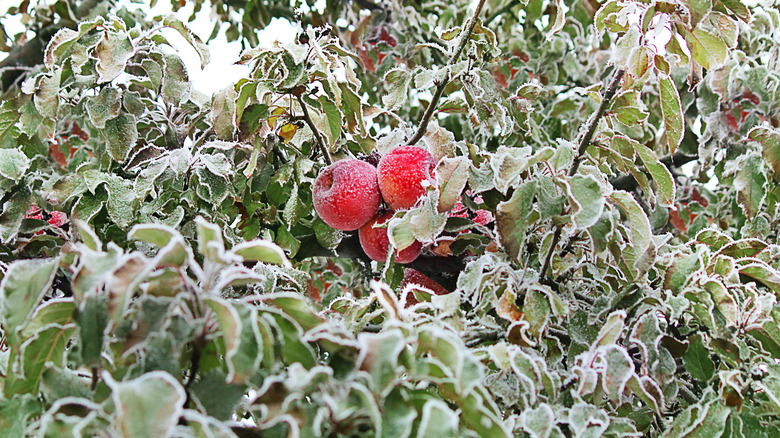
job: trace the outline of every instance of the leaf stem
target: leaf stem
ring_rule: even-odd
[[[449,78],[445,78],[438,84],[431,101],[421,119],[417,130],[413,137],[408,141],[408,145],[414,145],[422,138],[427,130],[427,126],[437,107],[445,88],[450,82]],[[479,16],[482,10],[486,0],[480,0],[471,19],[470,19],[468,28],[461,35],[458,47],[449,60],[448,65],[452,65],[459,57],[470,39]]]
[[[321,134],[316,127],[313,122],[311,118],[305,103],[302,98],[300,94],[296,94],[297,99],[302,108],[303,114],[303,119],[312,131],[316,141],[321,149],[327,165],[331,165],[333,161],[331,156],[323,139]]]
[[[588,147],[589,147],[600,120],[606,112],[608,106],[615,95],[626,70],[620,69],[615,72],[613,78],[603,96],[600,104],[597,110],[592,116],[588,123],[586,131],[579,144],[578,152],[570,169],[567,176],[571,177],[575,175]],[[562,233],[563,224],[556,227],[552,240],[551,245],[546,255],[539,275],[544,278],[550,266],[552,256],[559,241]],[[553,280],[547,279],[548,282]]]

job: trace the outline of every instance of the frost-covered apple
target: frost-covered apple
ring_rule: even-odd
[[[393,211],[387,211],[377,215],[359,229],[359,239],[361,246],[366,254],[372,259],[378,261],[386,261],[388,253],[389,241],[387,228],[375,228],[374,225],[381,225],[388,221],[393,215]],[[403,264],[412,262],[420,255],[422,247],[420,242],[414,241],[411,245],[396,253],[394,262]]]
[[[322,170],[316,179],[313,186],[313,204],[317,213],[325,223],[336,229],[346,231],[356,230],[368,222],[376,214],[381,202],[381,197],[378,185],[376,168],[370,164],[363,161],[352,159],[347,159],[333,163]]]
[[[434,171],[436,164],[430,153],[421,148],[413,146],[402,146],[394,149],[383,156],[378,165],[378,181],[381,194],[387,204],[394,210],[407,209],[413,207],[426,192],[423,181],[428,181],[430,185],[435,185]]]

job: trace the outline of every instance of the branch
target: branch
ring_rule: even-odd
[[[616,71],[611,83],[610,83],[603,96],[599,107],[590,120],[585,134],[582,138],[578,150],[578,154],[568,174],[570,177],[575,175],[588,147],[589,147],[599,123],[611,101],[618,89],[625,72],[622,68]]]
[[[450,83],[449,78],[445,78],[437,87],[432,99],[423,116],[420,122],[417,130],[413,137],[409,140],[408,145],[414,145],[422,138],[427,130],[427,126],[435,111],[446,86]],[[461,39],[458,47],[449,60],[448,65],[453,64],[459,57],[470,39],[479,16],[486,0],[480,0],[465,32],[461,34]]]
[[[304,114],[303,119],[312,131],[315,138],[325,158],[326,164],[330,165],[333,161],[331,156],[323,139],[321,134],[316,127],[313,122],[311,118],[305,103],[302,98],[300,94],[295,94],[298,101],[302,108]]]
[[[514,7],[521,4],[523,2],[520,0],[514,0],[509,3],[503,7],[499,9],[487,18],[484,24],[486,27],[493,21],[500,16],[508,12]]]
[[[622,68],[616,71],[612,80],[605,92],[602,98],[601,104],[588,123],[586,131],[580,142],[578,149],[578,153],[568,173],[569,178],[575,175],[588,147],[589,147],[599,123],[612,99],[616,93],[625,72]],[[546,273],[550,266],[552,256],[559,241],[562,233],[563,224],[556,227],[550,247],[547,253],[541,269],[540,274],[544,282],[548,283],[552,280],[546,278]]]
[[[56,32],[65,27],[76,28],[78,23],[67,17],[61,17],[58,21],[37,31],[35,36],[22,45],[14,46],[8,56],[0,62],[0,87],[3,92],[8,91],[27,70],[42,63],[45,48]],[[104,0],[84,0],[73,11],[74,19],[80,20],[88,16]]]

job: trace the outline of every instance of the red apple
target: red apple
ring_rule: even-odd
[[[427,181],[433,186],[436,182],[433,175],[436,163],[430,153],[421,148],[413,146],[402,146],[394,149],[383,156],[378,165],[378,181],[381,194],[387,204],[395,210],[412,208],[426,192],[423,181]]]
[[[424,287],[431,290],[436,295],[445,295],[451,292],[427,276],[416,270],[411,268],[406,268],[403,279],[401,283],[401,290],[404,291],[408,285],[415,285]],[[407,305],[413,305],[419,302],[412,292],[407,295]]]
[[[333,163],[322,170],[314,182],[313,191],[313,202],[315,210],[325,223],[336,229],[346,231],[356,230],[365,224],[376,214],[381,202],[381,197],[378,185],[376,168],[363,160],[347,159]]]
[[[393,217],[393,211],[387,211],[376,216],[360,228],[359,233],[359,239],[361,246],[366,254],[373,260],[380,261],[386,261],[389,243],[387,228],[374,228],[374,224],[383,224]],[[420,255],[422,247],[420,242],[416,241],[411,245],[396,253],[394,262],[403,264],[412,262]]]

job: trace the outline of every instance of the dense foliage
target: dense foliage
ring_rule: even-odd
[[[768,437],[780,430],[780,208],[780,14],[771,0],[637,0],[323,1],[301,0],[173,1],[172,7],[211,8],[215,31],[202,41],[176,16],[149,18],[141,11],[104,0],[22,2],[5,14],[26,24],[26,31],[14,36],[0,29],[2,100],[0,107],[0,329],[0,434],[4,436],[244,437],[249,436],[504,437],[647,436]],[[360,249],[356,232],[336,231],[318,218],[312,206],[312,185],[320,170],[333,160],[358,157],[370,161],[406,143],[425,148],[436,158],[436,181],[413,209],[397,212],[387,226],[391,244],[400,249],[422,241],[424,255],[408,265],[370,261]],[[180,55],[168,39],[176,30],[208,64],[208,41],[221,31],[245,48],[239,61],[250,69],[246,77],[210,97],[194,90]],[[261,45],[257,33],[274,17],[286,18],[299,26],[294,43]],[[429,276],[444,288],[435,290],[401,281],[409,267]]]

